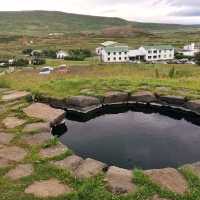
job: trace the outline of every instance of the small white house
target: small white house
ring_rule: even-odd
[[[200,43],[192,43],[188,45],[186,45],[184,46],[182,51],[179,52],[181,53],[185,56],[187,56],[194,57],[196,53],[200,52]]]
[[[98,54],[101,60],[101,61],[106,62],[114,63],[127,62],[129,61],[128,55],[129,47],[127,45],[118,43],[117,42],[107,41],[109,42],[102,43],[100,48],[99,46],[96,50],[97,56]]]
[[[56,55],[57,59],[64,59],[64,58],[69,56],[70,55],[66,52],[62,50],[61,50],[57,52]]]
[[[143,46],[139,48],[139,51],[144,52],[145,56],[144,60],[145,59],[147,61],[158,61],[169,60],[173,60],[174,58],[175,50],[173,46],[169,45],[155,45],[151,46]]]

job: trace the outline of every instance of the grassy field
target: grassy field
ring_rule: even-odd
[[[39,75],[37,69],[33,70],[23,69],[7,75],[1,76],[0,83],[0,87],[9,87],[13,89],[26,90],[39,94],[44,94],[56,97],[64,97],[81,94],[97,96],[95,95],[101,95],[110,90],[122,90],[132,92],[139,90],[149,90],[154,92],[158,92],[170,94],[177,94],[187,96],[191,98],[200,98],[200,67],[193,65],[165,65],[159,64],[155,65],[139,64],[141,65],[131,64],[126,64],[106,65],[102,64],[94,65],[89,65],[70,65],[70,72],[66,74],[62,74],[58,72],[55,72],[50,75],[46,76]],[[170,76],[170,72],[174,67],[175,73]],[[52,64],[53,60],[47,61]]]

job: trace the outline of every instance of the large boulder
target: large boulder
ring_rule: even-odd
[[[169,104],[176,105],[184,105],[186,102],[186,98],[181,96],[172,96],[168,95],[170,96],[160,96],[160,100]]]
[[[187,108],[193,111],[198,112],[200,113],[200,100],[194,100],[187,102],[186,105]]]
[[[69,97],[71,98],[67,99],[67,106],[76,108],[83,108],[95,106],[99,106],[100,105],[100,101],[99,99],[95,97],[83,96],[72,96],[74,97]]]
[[[112,92],[107,92],[104,97],[103,102],[103,104],[110,104],[123,103],[127,103],[128,101],[128,95],[129,97],[128,93],[124,92],[114,91],[110,91]]]
[[[167,168],[163,169],[159,169],[149,170],[145,171],[145,173],[154,183],[159,185],[165,189],[167,189],[173,192],[180,194],[184,194],[188,190],[188,186],[187,182],[183,176],[175,169],[171,168]]]
[[[99,161],[97,161],[93,159],[87,158],[88,159],[84,160],[80,166],[75,171],[74,175],[78,178],[82,179],[87,178],[91,178],[89,177],[95,176],[102,172],[103,172],[103,171],[107,166],[107,165]]]
[[[139,91],[141,92],[137,92],[133,94],[129,97],[129,102],[138,102],[147,103],[156,102],[157,100],[154,94],[148,91]]]
[[[136,187],[133,182],[133,174],[131,170],[128,170],[112,166],[112,167],[109,168],[106,174],[106,176],[105,180],[107,183],[107,187],[109,191],[115,194],[119,194],[130,193],[135,191]]]
[[[28,107],[23,109],[23,110],[27,116],[35,118],[41,119],[47,122],[50,122],[51,125],[55,125],[60,123],[64,118],[65,120],[65,112],[64,110],[52,108],[51,106],[45,104],[39,103],[34,103]]]

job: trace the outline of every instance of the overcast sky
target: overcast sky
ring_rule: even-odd
[[[125,19],[137,21],[154,22],[172,23],[191,24],[200,24],[200,0],[7,0],[1,2],[0,9],[2,11],[25,10],[52,10],[84,14],[106,16],[116,17],[120,17]]]

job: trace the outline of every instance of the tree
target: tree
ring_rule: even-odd
[[[42,55],[43,53],[44,57],[49,58],[55,59],[57,57],[56,52],[55,50],[50,50],[46,49],[42,51]]]
[[[25,66],[29,64],[29,61],[26,59],[21,58],[19,59],[15,59],[13,65],[16,66]]]
[[[26,55],[31,55],[31,54],[33,51],[33,49],[31,48],[27,48],[23,50],[22,53]]]
[[[92,55],[92,54],[90,50],[86,49],[73,49],[69,50],[69,56],[64,59],[68,60],[72,60],[81,61],[85,60],[85,58],[93,56]]]
[[[200,52],[199,52],[195,54],[195,58],[194,59],[197,65],[200,65]]]

